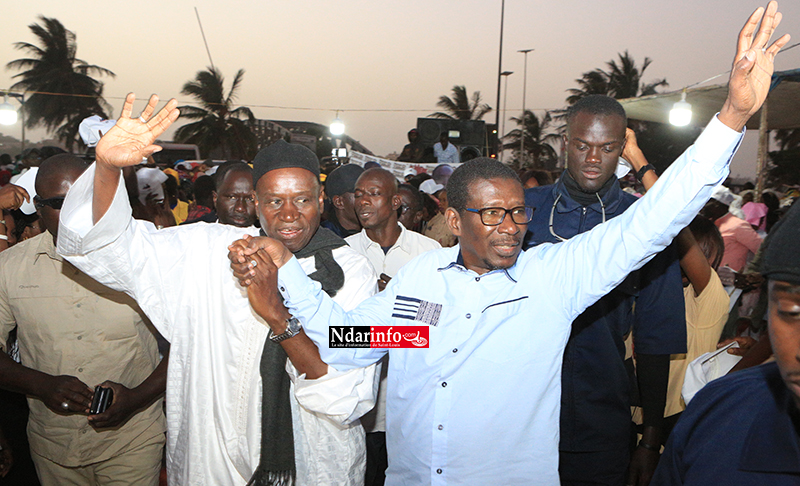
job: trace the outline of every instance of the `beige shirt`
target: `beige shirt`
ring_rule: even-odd
[[[5,347],[8,334],[17,324],[21,363],[25,366],[52,375],[73,375],[91,388],[107,380],[114,381],[131,388],[139,385],[152,373],[159,361],[156,340],[145,322],[146,318],[132,298],[101,285],[61,258],[56,252],[51,234],[46,232],[0,253],[0,346]],[[131,444],[163,433],[165,429],[161,400],[133,416],[117,430],[96,430],[90,426],[84,414],[62,415],[54,413],[38,399],[28,398],[30,410],[28,434],[32,451],[64,466],[80,466],[102,461],[124,452]]]
[[[687,331],[687,354],[671,355],[670,371],[665,412],[665,417],[681,412],[686,408],[681,395],[685,374],[689,363],[702,354],[715,350],[719,338],[728,316],[729,298],[716,272],[712,270],[710,279],[706,287],[700,295],[696,295],[691,284],[684,288],[685,307]]]
[[[446,216],[442,213],[438,213],[431,219],[423,233],[426,236],[438,242],[443,247],[453,247],[457,242],[457,238],[452,233],[446,221]]]

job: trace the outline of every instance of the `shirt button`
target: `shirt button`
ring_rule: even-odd
[[[280,291],[283,292],[285,292],[285,288],[284,287],[280,287]]]
[[[481,278],[482,277],[476,277],[475,280],[477,282],[479,282]]]
[[[87,430],[85,429],[81,431],[82,434],[86,434],[87,432]]]
[[[469,313],[467,313],[465,317],[468,319],[472,318],[471,317],[471,314]]]
[[[83,368],[78,368],[78,372],[83,372]]]
[[[441,468],[440,468],[436,470],[437,474],[442,474],[442,472],[443,472]]]
[[[76,304],[77,309],[78,308],[82,307],[81,306],[80,302],[79,304]]]
[[[453,353],[457,353],[458,349],[456,348],[455,347],[452,351]]]
[[[82,336],[78,336],[77,339],[78,340],[82,340]]]
[[[441,430],[439,431],[443,430],[443,425],[439,424],[441,425],[438,425],[438,430]]]
[[[447,382],[442,382],[442,387],[446,387],[447,386]]]

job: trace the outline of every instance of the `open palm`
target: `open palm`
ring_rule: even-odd
[[[158,102],[158,97],[153,95],[139,118],[131,118],[131,114],[135,97],[131,92],[126,98],[121,115],[114,126],[99,141],[96,150],[97,160],[112,166],[120,168],[140,164],[143,159],[162,149],[153,143],[179,116],[176,99],[172,99],[154,116],[150,118]]]
[[[729,94],[728,101],[736,111],[753,116],[762,105],[768,95],[773,72],[775,55],[788,43],[790,37],[787,33],[769,46],[769,40],[781,21],[782,15],[777,9],[777,2],[771,0],[766,9],[760,8],[753,13],[739,34],[736,54],[729,84]],[[760,20],[760,28],[755,32]]]

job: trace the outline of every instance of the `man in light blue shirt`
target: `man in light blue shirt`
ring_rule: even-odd
[[[461,243],[456,247],[427,252],[406,265],[382,292],[347,313],[334,304],[275,241],[241,241],[231,247],[234,273],[248,289],[252,306],[279,333],[288,314],[300,319],[307,335],[318,345],[322,359],[338,369],[363,366],[390,352],[387,395],[387,443],[389,462],[386,484],[558,484],[558,455],[561,358],[575,317],[663,248],[687,225],[727,174],[729,162],[741,139],[745,121],[764,103],[774,55],[788,40],[785,36],[767,49],[778,6],[771,4],[757,37],[751,37],[764,10],[758,10],[742,31],[726,103],[694,145],[675,162],[648,194],[622,215],[558,245],[544,244],[522,253],[520,245],[532,213],[524,205],[523,187],[510,169],[491,159],[476,159],[455,170],[448,184],[447,223]],[[329,324],[347,326],[428,326],[429,349],[330,348]],[[288,313],[266,308],[263,302],[276,301],[276,276]]]

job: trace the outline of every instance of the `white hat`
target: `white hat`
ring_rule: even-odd
[[[154,194],[156,200],[164,200],[164,193],[162,185],[169,177],[157,168],[142,168],[136,172],[139,190],[139,198],[142,204],[146,204],[147,195]]]
[[[410,175],[417,175],[417,171],[412,167],[408,167],[404,170],[403,175],[404,178]]]
[[[102,136],[115,125],[115,120],[106,120],[96,115],[83,119],[79,126],[79,134],[87,147],[92,147],[96,146]]]
[[[711,198],[716,200],[725,205],[728,206],[735,200],[735,196],[726,186],[721,185],[716,187],[712,193]]]
[[[421,183],[419,190],[422,192],[432,195],[439,191],[439,190],[444,189],[445,186],[441,184],[437,184],[433,179],[428,179]]]
[[[14,184],[21,187],[27,191],[30,197],[30,202],[23,202],[19,209],[26,215],[30,215],[36,212],[36,209],[33,200],[36,195],[35,186],[35,181],[38,171],[38,167],[31,167],[14,182]]]

